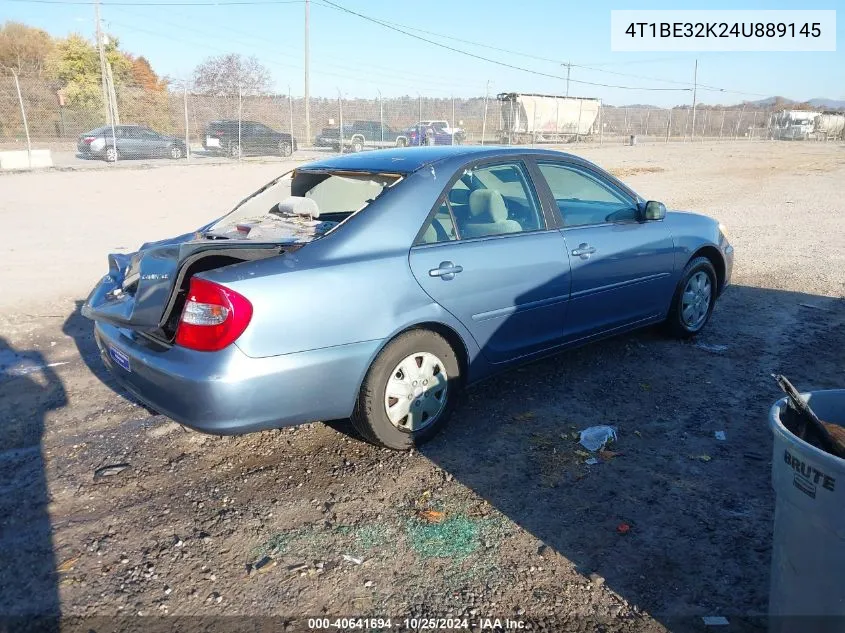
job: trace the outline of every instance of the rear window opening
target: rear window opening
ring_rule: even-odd
[[[231,212],[216,222],[205,231],[204,236],[210,239],[258,240],[263,242],[306,243],[319,238],[334,230],[345,220],[364,209],[387,189],[397,183],[402,177],[393,174],[354,172],[300,171],[295,170],[273,181],[242,202]]]

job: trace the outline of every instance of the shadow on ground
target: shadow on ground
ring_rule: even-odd
[[[0,399],[4,404],[4,417],[0,422],[0,589],[4,611],[0,611],[0,630],[26,630],[33,623],[31,616],[56,616],[59,612],[58,575],[53,545],[51,524],[48,510],[50,499],[42,445],[47,414],[66,405],[67,399],[63,383],[41,354],[34,350],[16,350],[0,336]],[[38,630],[53,630],[50,624]]]
[[[732,287],[725,293],[709,327],[695,342],[681,343],[665,339],[655,328],[603,341],[503,374],[472,390],[449,430],[420,451],[429,459],[538,539],[538,551],[546,557],[562,555],[584,576],[598,574],[613,591],[658,619],[672,631],[704,630],[701,616],[720,615],[747,620],[733,623],[730,630],[759,630],[767,607],[773,502],[770,484],[771,435],[767,425],[767,409],[781,395],[769,373],[782,371],[804,390],[842,387],[845,383],[839,350],[845,349],[845,304],[838,299],[749,287]],[[599,423],[618,426],[619,440],[609,448],[618,454],[589,467],[578,451],[576,431]],[[726,431],[727,441],[716,440],[715,431]]]

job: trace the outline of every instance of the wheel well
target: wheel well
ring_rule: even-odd
[[[399,333],[398,335],[411,330],[416,329],[432,331],[442,336],[450,345],[455,352],[460,365],[462,380],[466,380],[468,376],[468,353],[465,343],[459,334],[453,329],[441,323],[433,322],[426,322],[418,324]]]
[[[719,292],[723,291],[726,273],[724,260],[718,249],[713,246],[704,246],[696,251],[691,257],[689,261],[702,256],[708,258],[716,271]]]

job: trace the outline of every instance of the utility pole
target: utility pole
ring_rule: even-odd
[[[311,143],[310,103],[310,84],[309,73],[310,69],[309,44],[309,26],[310,0],[305,0],[305,22],[304,45],[304,80],[305,132],[306,136],[305,143]]]
[[[691,141],[694,140],[695,132],[696,107],[697,89],[697,71],[698,63],[696,58],[694,69],[694,86],[693,90],[692,111],[692,124]]]
[[[566,67],[566,89],[565,96],[568,97],[569,95],[570,80],[571,66],[571,62],[566,62],[561,65]]]
[[[108,63],[106,59],[101,25],[100,10],[100,4],[99,0],[95,0],[95,9],[96,31],[97,47],[99,56],[103,96],[106,113],[106,122],[110,125],[115,158],[116,163],[118,159],[118,150],[116,142],[116,135],[115,126],[118,122],[115,120],[116,104],[114,109],[112,108],[111,99],[112,94],[109,89],[109,72]]]
[[[99,0],[95,0],[95,34],[100,65],[101,83],[103,101],[106,115],[106,122],[111,123],[111,111],[109,105],[109,94],[107,86],[107,78],[105,57],[101,27],[100,4]]]
[[[487,114],[490,83],[490,79],[486,83],[485,97],[484,106],[484,117],[482,126],[481,145],[484,145],[484,139],[486,132]]]

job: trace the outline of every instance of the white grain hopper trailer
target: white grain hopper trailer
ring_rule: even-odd
[[[595,130],[601,106],[600,99],[524,93],[500,93],[497,98],[501,105],[500,130],[501,143],[509,144],[532,143],[551,143],[570,142],[591,137]]]
[[[814,120],[814,133],[819,140],[841,139],[845,130],[845,113],[837,112],[823,112]]]

